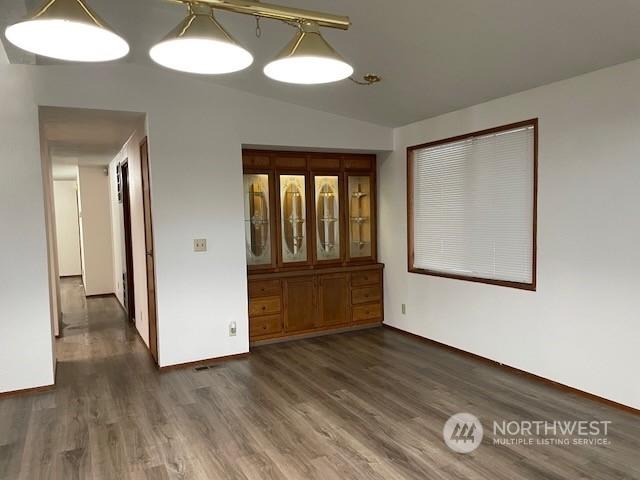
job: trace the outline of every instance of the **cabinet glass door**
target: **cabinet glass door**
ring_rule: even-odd
[[[371,215],[371,180],[369,176],[348,176],[349,217],[348,221],[349,227],[349,258],[367,257],[371,257],[372,247],[371,242],[372,238]]]
[[[307,261],[306,214],[305,179],[305,175],[288,175],[280,174],[281,229],[282,259],[283,263],[303,262]]]
[[[244,199],[245,237],[247,265],[268,265],[272,263],[270,220],[271,216],[269,198],[269,178],[268,174],[244,174]]]
[[[314,176],[315,190],[316,234],[316,256],[317,260],[331,260],[340,259],[340,225],[339,192],[339,176]]]

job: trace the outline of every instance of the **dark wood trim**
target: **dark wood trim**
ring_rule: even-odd
[[[407,169],[406,187],[407,193],[407,260],[408,272],[452,279],[469,281],[533,291],[537,289],[537,211],[538,189],[538,118],[523,121],[434,141],[407,147]],[[533,220],[532,230],[533,234],[532,243],[532,279],[531,283],[489,279],[481,277],[447,273],[427,269],[415,268],[414,263],[415,258],[413,240],[414,235],[413,212],[414,195],[413,190],[413,152],[418,149],[440,145],[514,129],[533,125],[534,130],[533,175]]]
[[[54,390],[56,387],[57,378],[58,362],[57,358],[54,357],[55,366],[54,367],[54,381],[52,384],[41,386],[4,392],[0,392],[0,400],[2,399],[14,397],[48,392]]]
[[[127,157],[120,165],[122,188],[123,229],[124,235],[125,258],[126,272],[125,276],[126,282],[126,287],[122,290],[126,292],[125,299],[127,314],[130,322],[134,322],[136,313],[135,310],[135,292],[132,232],[131,203],[131,194],[130,181],[131,179],[129,162]]]
[[[54,384],[46,385],[42,386],[16,390],[5,392],[0,392],[0,399],[2,399],[19,396],[34,394],[43,393],[51,391],[55,389],[55,382]]]
[[[363,271],[377,269],[383,270],[385,264],[379,263],[369,263],[369,264],[338,266],[331,268],[321,265],[320,268],[308,268],[304,270],[297,270],[277,272],[267,273],[251,273],[247,276],[249,280],[259,280],[277,278],[299,277],[308,275],[327,274],[335,273]]]
[[[158,341],[157,318],[157,299],[155,249],[154,236],[150,178],[149,153],[147,136],[145,136],[139,144],[142,198],[143,202],[143,216],[145,239],[145,270],[147,297],[147,314],[149,338],[149,344],[148,348],[150,352],[155,364],[158,364]]]
[[[165,372],[178,369],[188,368],[195,367],[201,365],[205,365],[216,364],[234,360],[239,360],[247,358],[250,354],[250,352],[243,353],[230,355],[220,357],[216,357],[190,362],[182,363],[159,367],[160,372]]]
[[[524,376],[532,380],[549,385],[557,389],[584,397],[633,414],[640,415],[640,410],[630,406],[596,395],[526,371],[490,359],[428,338],[401,329],[384,323],[382,326],[399,334],[404,335],[439,348],[474,359],[483,363],[491,365],[518,375]]]

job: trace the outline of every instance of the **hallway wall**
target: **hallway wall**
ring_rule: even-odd
[[[77,184],[76,180],[54,180],[54,196],[58,260],[59,276],[75,276],[82,274],[80,255],[80,232],[78,215]]]
[[[105,173],[105,167],[92,167],[80,166],[78,170],[78,187],[80,194],[80,213],[82,220],[82,236],[84,268],[84,288],[87,295],[102,295],[114,292],[113,279],[113,249],[111,239],[111,216],[109,184],[109,178]]]
[[[149,345],[148,312],[146,282],[146,256],[144,222],[143,201],[141,188],[140,143],[146,135],[146,125],[143,120],[120,151],[109,165],[109,175],[111,198],[111,208],[113,244],[113,262],[115,293],[120,302],[124,307],[123,274],[126,268],[126,258],[124,242],[123,215],[122,203],[118,200],[116,167],[120,163],[127,161],[129,166],[131,222],[132,224],[132,242],[135,292],[135,325],[144,342]]]
[[[54,361],[51,316],[58,307],[53,305],[55,298],[50,299],[48,263],[43,184],[43,174],[40,151],[37,101],[30,79],[23,74],[16,74],[11,65],[0,65],[0,90],[2,94],[2,107],[0,111],[0,164],[2,171],[0,178],[0,224],[2,228],[2,248],[0,252],[0,376],[0,392],[24,389],[52,384],[54,380]]]
[[[94,295],[114,293],[113,274],[113,260],[109,179],[105,172],[105,167],[81,166],[78,169],[78,184],[80,199],[83,256],[84,268],[84,284],[86,295]]]

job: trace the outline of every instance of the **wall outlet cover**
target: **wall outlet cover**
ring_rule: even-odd
[[[194,243],[193,248],[194,252],[203,252],[207,251],[207,240],[205,239],[194,239]]]

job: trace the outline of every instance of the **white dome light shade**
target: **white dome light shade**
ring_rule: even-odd
[[[275,60],[266,65],[264,69],[264,74],[275,80],[288,83],[303,84],[319,84],[335,82],[347,78],[353,74],[353,69],[350,65],[343,61],[324,57],[316,57],[306,56],[304,57],[292,57],[283,59]]]
[[[333,82],[345,79],[353,74],[353,69],[322,37],[316,24],[312,22],[305,22],[294,38],[276,58],[264,67],[264,74],[275,80],[288,83],[305,84],[320,84]]]
[[[161,42],[152,47],[149,53],[152,59],[157,63],[168,68],[189,73],[204,74],[220,74],[238,71],[248,67],[253,61],[253,56],[233,39],[215,19],[210,8],[204,7],[204,10],[197,10],[202,6],[192,5],[189,16]]]
[[[29,18],[6,28],[5,35],[10,42],[20,48],[35,54],[68,61],[93,62],[110,61],[126,56],[129,51],[129,45],[124,39],[115,33],[101,20],[80,0],[49,0],[34,14]]]

